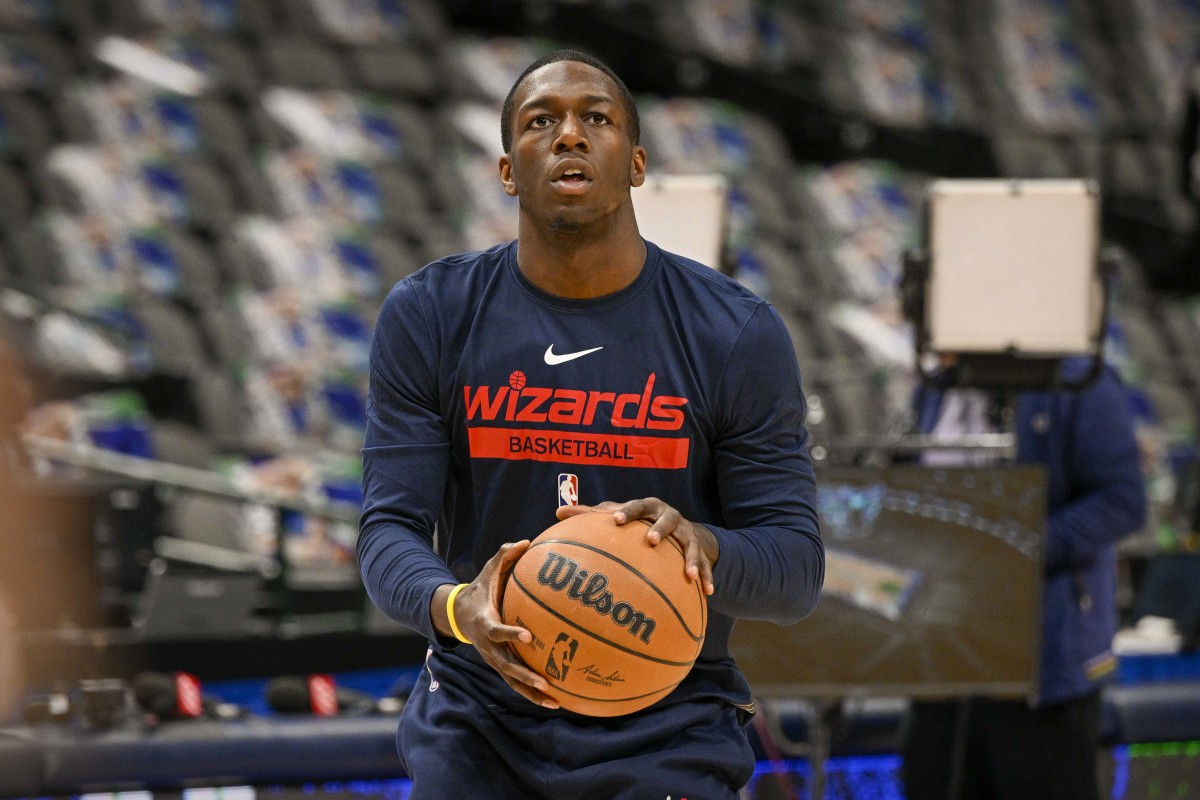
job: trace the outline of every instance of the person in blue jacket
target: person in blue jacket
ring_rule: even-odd
[[[1044,465],[1048,482],[1041,642],[1040,679],[1036,701],[975,699],[968,702],[914,702],[904,737],[902,771],[908,800],[947,800],[954,784],[959,798],[1099,800],[1099,754],[1101,687],[1117,668],[1111,645],[1117,626],[1117,541],[1142,527],[1146,511],[1145,487],[1129,399],[1115,371],[1104,365],[1095,381],[1080,391],[1021,392],[1015,399],[1017,462]],[[934,384],[917,392],[918,430],[930,434],[995,432],[999,423],[995,399],[976,389],[942,390]],[[1063,369],[1068,380],[1079,380],[1087,366],[1081,360],[1068,360]],[[950,456],[933,450],[929,457],[944,464]]]
[[[518,201],[518,239],[487,250],[434,261],[394,286],[380,312],[372,345],[364,461],[364,504],[357,555],[367,593],[380,609],[429,638],[427,661],[399,720],[398,749],[417,800],[463,797],[532,800],[734,800],[753,773],[754,757],[744,726],[754,712],[752,693],[728,646],[737,617],[794,623],[816,606],[825,573],[799,368],[788,332],[772,306],[714,269],[662,250],[639,235],[630,192],[646,178],[637,111],[627,88],[606,65],[579,51],[557,51],[535,62],[514,83],[501,115],[500,182]],[[512,644],[530,641],[531,632],[501,621],[499,605],[507,577],[533,538],[560,518],[598,508],[619,520],[648,519],[647,542],[659,547],[672,538],[685,552],[685,575],[705,589],[709,615],[702,650],[692,670],[670,694],[642,711],[618,717],[587,717],[559,708],[545,681],[516,658]]]

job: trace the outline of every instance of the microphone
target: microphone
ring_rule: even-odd
[[[196,677],[186,672],[177,672],[170,674],[151,672],[142,672],[136,676],[133,683],[134,695],[139,707],[162,719],[170,718],[183,719],[200,717],[204,712],[204,708],[200,683]]]
[[[154,672],[141,672],[134,678],[133,686],[135,699],[139,707],[160,719],[193,719],[204,717],[219,719],[233,719],[242,716],[242,710],[235,705],[222,702],[218,699],[203,694],[201,683],[194,675],[184,672],[176,672],[169,674]]]
[[[337,686],[332,676],[325,674],[314,674],[305,677],[295,676],[281,676],[273,678],[268,682],[266,693],[267,704],[276,713],[292,715],[309,714],[320,716],[332,716],[340,714],[355,715],[364,715],[376,712],[395,713],[391,703],[378,702],[366,692]]]

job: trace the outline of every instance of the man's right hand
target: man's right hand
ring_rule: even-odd
[[[524,628],[504,624],[500,612],[500,602],[511,571],[520,557],[530,545],[529,539],[502,545],[498,552],[487,562],[475,580],[458,593],[454,601],[454,616],[459,630],[473,645],[485,661],[516,691],[531,702],[552,709],[560,707],[556,700],[545,693],[547,686],[545,679],[527,667],[516,654],[510,643],[529,643],[533,636]],[[438,632],[448,638],[454,638],[446,608],[446,602],[454,585],[445,583],[435,591],[431,605],[431,617]]]

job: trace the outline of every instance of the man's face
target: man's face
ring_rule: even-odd
[[[601,71],[580,62],[564,61],[547,65],[528,75],[514,97],[512,152],[500,158],[500,176],[507,195],[519,197],[522,213],[558,232],[571,233],[594,221],[605,219],[629,201],[628,188],[641,185],[645,176],[645,150],[630,143],[628,118],[615,84]]]

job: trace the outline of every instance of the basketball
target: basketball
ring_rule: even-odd
[[[688,582],[682,548],[670,537],[653,547],[644,540],[650,523],[638,519],[619,526],[607,511],[575,515],[552,526],[535,538],[516,564],[505,587],[501,610],[505,623],[528,629],[533,641],[512,644],[523,662],[547,680],[548,692],[563,708],[585,715],[601,717],[622,715],[640,710],[668,694],[689,672],[702,647],[707,618],[706,600],[700,581]]]

